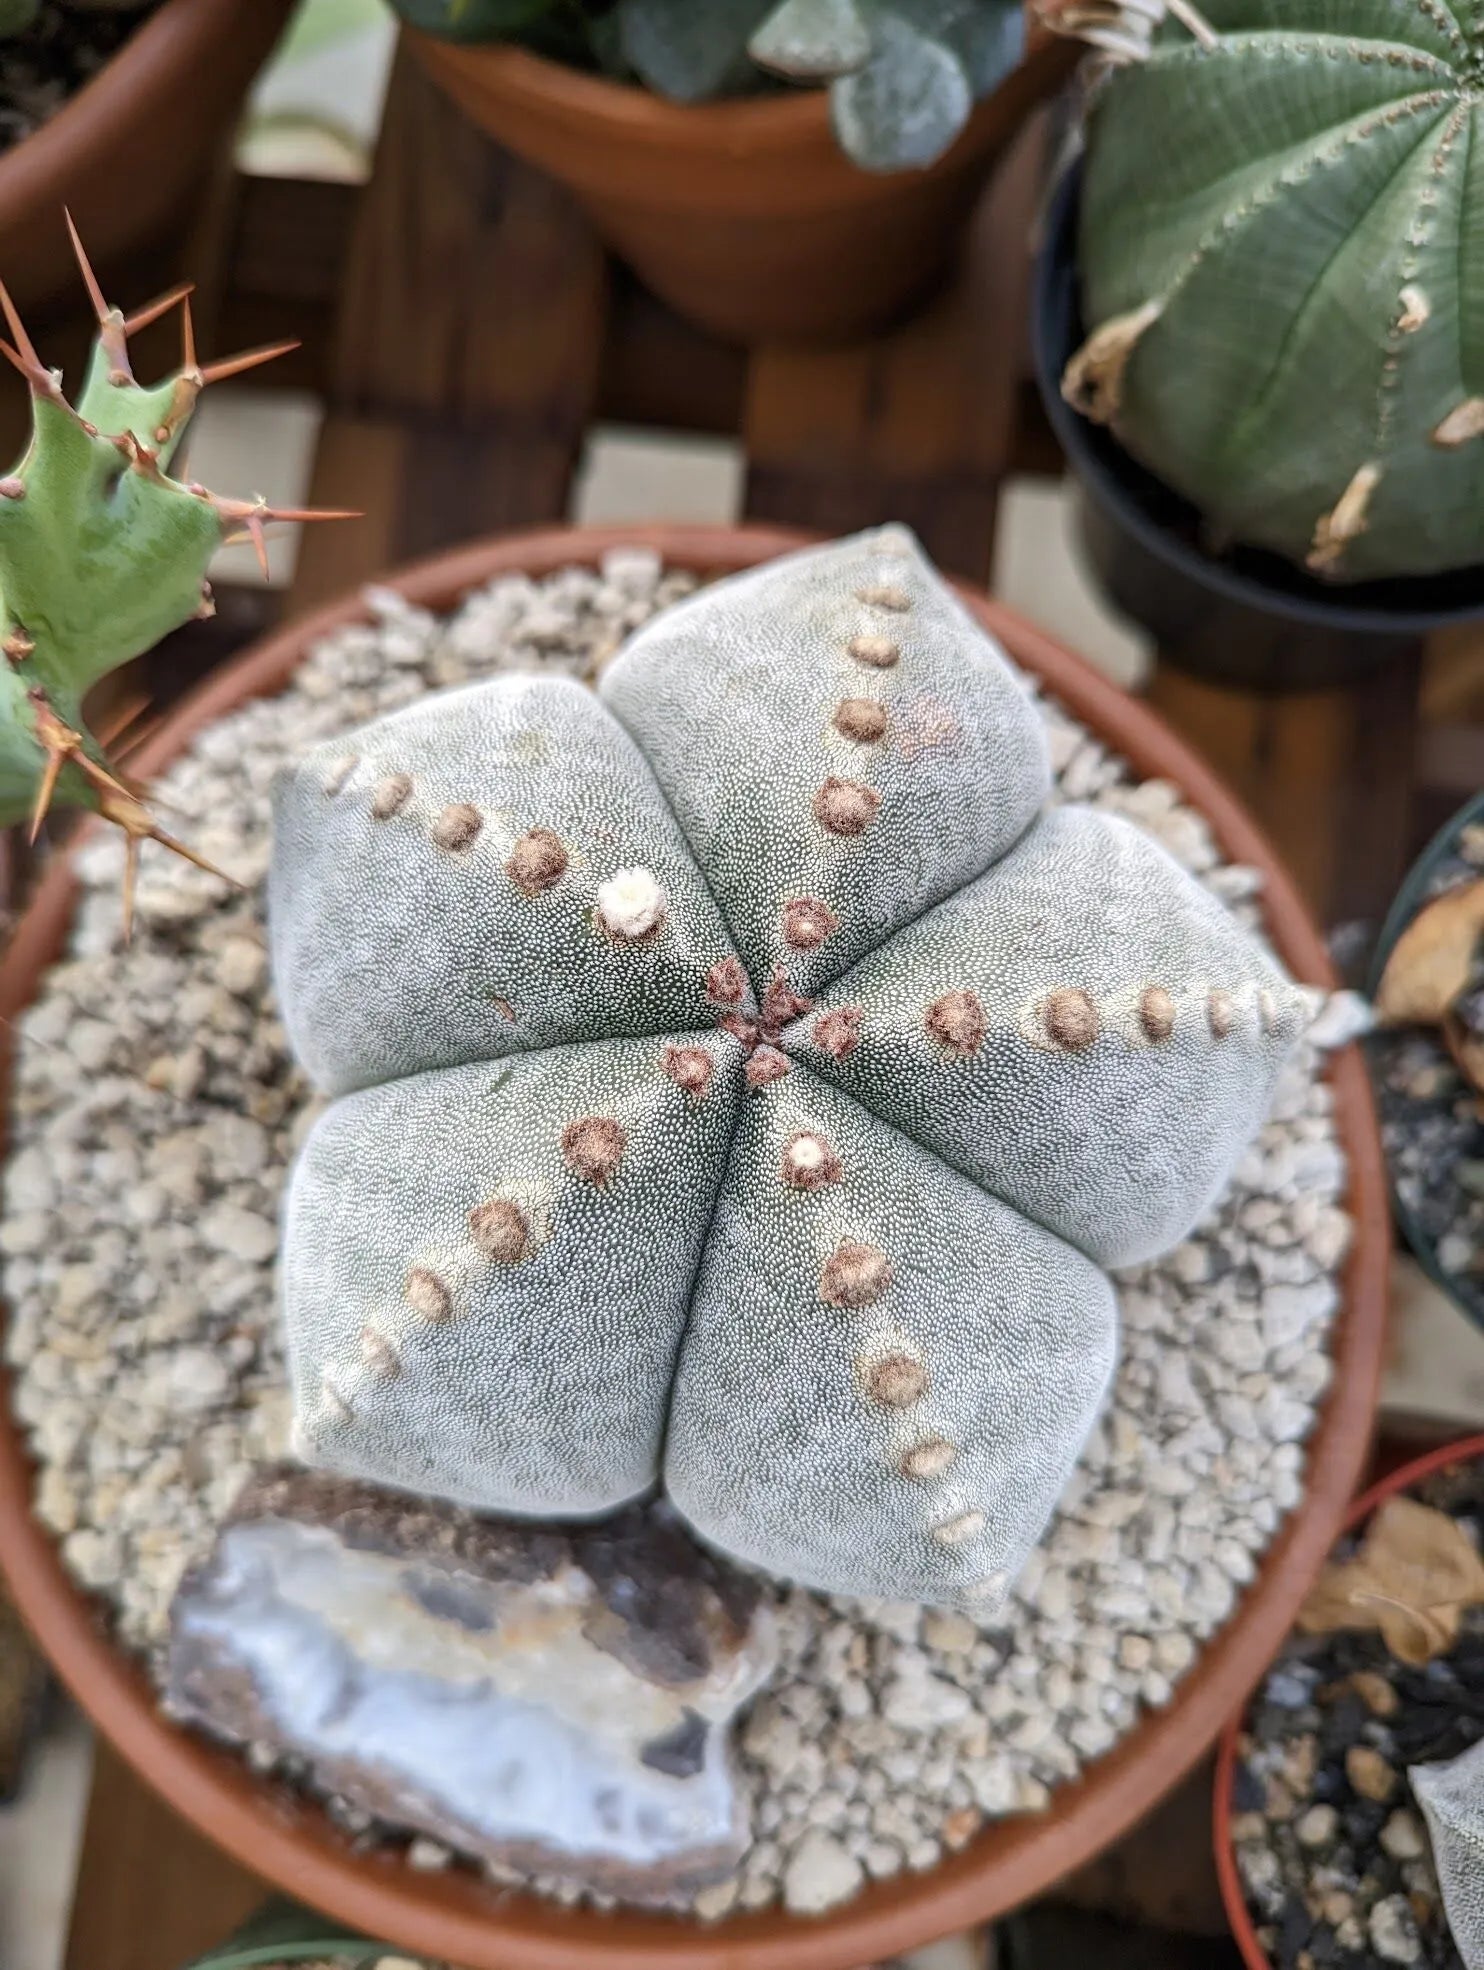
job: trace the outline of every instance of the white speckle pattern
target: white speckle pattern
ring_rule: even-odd
[[[1040,1535],[1104,1398],[1117,1352],[1114,1295],[1101,1266],[1152,1256],[1185,1236],[1252,1137],[1307,1006],[1254,939],[1137,828],[1086,808],[1039,816],[1051,780],[1044,734],[1024,684],[919,552],[871,533],[776,560],[704,591],[638,633],[588,696],[572,684],[509,679],[435,698],[358,733],[359,767],[325,818],[323,745],[280,779],[269,894],[275,980],[307,1067],[353,1042],[347,1003],[378,1005],[350,1083],[381,1083],[331,1107],[299,1163],[285,1219],[283,1281],[291,1364],[315,1462],[494,1511],[560,1518],[616,1507],[659,1479],[694,1529],[728,1553],[819,1590],[982,1605],[985,1577],[1013,1579]],[[869,781],[829,772],[852,635],[885,612],[900,626],[890,700],[910,741],[857,765]],[[392,1318],[409,1266],[446,1301],[393,1382],[351,1389],[343,1363],[362,1322]],[[675,1044],[695,1045],[709,981],[730,956],[752,970],[758,1033],[713,1025],[705,1102],[677,1100]],[[539,1199],[551,1231],[540,1257],[512,1271],[469,1249],[468,1212],[493,1186]],[[411,797],[419,783],[438,812],[479,818],[460,867],[431,860]],[[563,878],[539,893],[509,879],[510,835],[562,844]],[[790,1142],[814,1135],[836,1146],[838,1182],[778,1184]],[[597,953],[579,873],[648,846],[654,836],[666,870],[626,863],[596,884],[596,918],[619,951]],[[849,1004],[862,1014],[862,1042],[843,1063],[815,1042],[811,1015]],[[925,1427],[955,1443],[951,1471],[907,1482],[900,1457]],[[1152,980],[1172,983],[1173,1030],[1156,1045],[1131,1014]],[[480,1000],[501,1066],[441,1009]],[[830,914],[830,937],[797,939],[801,897]],[[599,1168],[589,1152],[605,1129],[619,1146]],[[564,957],[564,997],[554,995],[550,950]]]
[[[1341,1206],[1346,1177],[1321,1060],[1302,1039],[1279,1079],[1267,1119],[1221,1200],[1168,1256],[1118,1273],[1124,1331],[1112,1394],[1045,1533],[1009,1594],[990,1576],[983,1615],[785,1591],[776,1597],[786,1659],[746,1724],[740,1749],[756,1800],[754,1844],[737,1875],[693,1904],[707,1920],[774,1903],[805,1844],[825,1865],[798,1867],[799,1894],[833,1894],[934,1861],[969,1818],[1040,1811],[1058,1786],[1136,1729],[1147,1705],[1164,1704],[1238,1603],[1244,1578],[1301,1497],[1305,1438],[1331,1376],[1327,1339],[1351,1226]],[[121,1645],[155,1657],[179,1573],[200,1562],[252,1466],[283,1452],[292,1428],[270,1236],[288,1165],[319,1109],[292,1061],[265,976],[262,890],[229,892],[183,863],[146,849],[133,946],[117,948],[120,846],[98,838],[79,857],[80,907],[68,947],[19,1025],[4,1225],[0,1233],[16,1408],[37,1464],[35,1507],[73,1576],[98,1595]],[[502,577],[440,622],[382,590],[368,596],[371,617],[320,644],[280,697],[248,705],[202,734],[159,784],[192,841],[253,884],[266,870],[271,780],[301,750],[441,688],[516,669],[589,678],[623,636],[692,586],[637,549],[539,581]],[[1082,726],[1044,698],[1036,702],[1060,797],[1124,817],[1154,837],[1248,928],[1261,924],[1258,874],[1220,861],[1204,823],[1166,782],[1139,782]],[[903,1451],[903,1470],[952,1471],[952,1445],[927,1431]],[[540,1878],[536,1889],[567,1903],[580,1898],[571,1883]],[[850,661],[853,692],[879,679]]]
[[[1484,1970],[1484,1744],[1483,1740],[1451,1762],[1410,1767],[1407,1777],[1425,1816],[1451,1934],[1467,1970]]]

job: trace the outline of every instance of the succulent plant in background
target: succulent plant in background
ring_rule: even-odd
[[[307,756],[278,787],[269,901],[274,974],[294,1050],[331,1103],[309,1138],[289,1187],[282,1270],[300,1451],[324,1467],[485,1509],[550,1518],[603,1514],[662,1479],[689,1523],[722,1551],[823,1589],[995,1606],[1040,1534],[1102,1403],[1115,1354],[1115,1292],[1106,1271],[1167,1249],[1208,1209],[1258,1125],[1308,1002],[1218,902],[1135,827],[1085,808],[1043,812],[1050,785],[1042,723],[1024,685],[899,528],[784,558],[703,591],[641,631],[591,692],[571,682],[517,677],[431,697]]]
[[[1484,0],[1399,5],[1379,0],[1200,0],[1205,32],[1163,17],[1146,53],[1103,77],[1089,107],[1078,253],[1088,339],[1067,368],[1063,391],[1087,415],[1109,424],[1126,450],[1200,509],[1213,540],[1263,546],[1336,582],[1434,574],[1484,560],[1484,238],[1475,222]],[[1047,13],[1096,36],[1139,25],[1150,6],[1049,5]]]
[[[415,26],[462,41],[511,40],[636,79],[673,101],[698,102],[757,89],[768,76],[829,88],[833,129],[844,151],[866,170],[888,171],[926,167],[947,150],[965,124],[975,101],[994,87],[1018,60],[1023,43],[1023,15],[1015,0],[777,0],[392,0],[398,11]]]
[[[202,388],[283,352],[283,344],[204,366],[198,363],[185,287],[128,317],[106,303],[74,229],[71,235],[99,328],[91,359],[75,403],[64,395],[60,373],[44,367],[2,284],[0,302],[12,339],[0,349],[30,386],[33,430],[26,450],[0,489],[0,826],[29,820],[33,838],[52,805],[91,808],[123,829],[129,841],[124,915],[127,929],[139,845],[152,838],[196,862],[201,858],[159,829],[136,787],[110,768],[102,746],[84,722],[83,701],[88,689],[189,619],[212,612],[206,569],[215,550],[229,537],[250,536],[263,554],[263,528],[269,521],[337,516],[271,509],[264,500],[224,498],[169,474]],[[128,337],[177,304],[183,308],[183,360],[178,370],[159,384],[142,385],[133,377]]]

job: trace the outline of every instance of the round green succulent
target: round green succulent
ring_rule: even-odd
[[[1109,424],[1127,450],[1201,509],[1214,539],[1263,545],[1335,581],[1432,574],[1484,559],[1484,0],[1201,0],[1214,37],[1208,44],[1167,19],[1145,60],[1130,62],[1100,83],[1089,116],[1078,250],[1088,339],[1067,370],[1066,394],[1087,413]]]

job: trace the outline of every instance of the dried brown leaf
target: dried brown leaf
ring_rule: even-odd
[[[1390,1653],[1404,1663],[1418,1667],[1455,1646],[1463,1611],[1484,1602],[1484,1561],[1459,1523],[1446,1513],[1403,1496],[1388,1500],[1374,1515],[1356,1558],[1331,1564],[1323,1572],[1299,1614],[1300,1632],[1319,1635],[1342,1629],[1379,1629]]]
[[[1421,908],[1393,947],[1376,994],[1376,1011],[1387,1024],[1441,1024],[1452,1003],[1469,984],[1477,945],[1484,932],[1484,877],[1453,886]]]

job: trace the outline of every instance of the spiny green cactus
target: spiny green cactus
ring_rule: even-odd
[[[82,706],[87,689],[188,620],[212,612],[206,567],[225,538],[251,537],[266,570],[263,530],[268,521],[342,516],[270,508],[265,501],[224,498],[171,477],[169,471],[202,388],[285,352],[283,343],[203,367],[196,359],[187,287],[179,288],[128,318],[106,303],[69,216],[67,223],[99,327],[92,357],[75,405],[63,394],[61,374],[44,367],[2,283],[0,305],[13,340],[0,349],[31,387],[33,431],[26,451],[0,489],[0,826],[30,820],[32,836],[55,804],[92,808],[123,829],[129,842],[124,912],[127,931],[139,844],[150,838],[199,863],[201,858],[158,828],[136,789],[109,767],[102,746],[85,725]],[[177,304],[183,309],[183,360],[180,369],[155,386],[138,384],[130,366],[129,337]]]
[[[637,77],[656,92],[680,102],[697,102],[758,88],[764,72],[795,82],[829,86],[833,126],[842,149],[864,169],[882,171],[926,167],[947,150],[961,130],[976,100],[995,86],[1020,57],[1024,18],[1017,0],[781,0],[580,0],[393,0],[399,11],[416,26],[460,40],[521,40],[549,52],[554,33],[571,34],[579,16],[587,22],[587,57],[594,66]]]
[[[643,629],[591,694],[573,682],[517,677],[431,697],[307,756],[277,787],[269,917],[276,986],[295,1052],[331,1101],[291,1178],[282,1261],[300,1445],[328,1468],[488,1508],[557,1517],[605,1512],[662,1477],[680,1511],[715,1545],[776,1572],[836,1591],[995,1604],[1040,1534],[1102,1401],[1116,1346],[1111,1266],[1164,1250],[1205,1211],[1258,1126],[1304,999],[1213,898],[1131,825],[1082,808],[1041,814],[1050,783],[1041,722],[1024,686],[898,528],[791,556],[705,590]]]
[[[1430,574],[1484,560],[1484,235],[1479,226],[1484,0],[1202,0],[1209,46],[1167,19],[1147,56],[1107,76],[1090,109],[1079,246],[1084,315],[1092,332],[1064,378],[1069,399],[1113,430],[1130,452],[1200,508],[1215,539],[1259,544],[1336,581]]]

